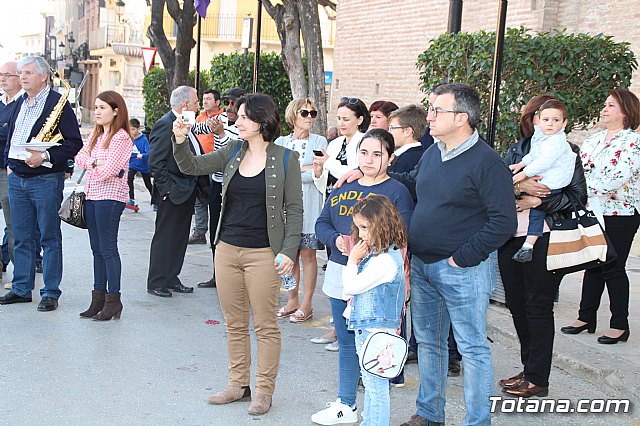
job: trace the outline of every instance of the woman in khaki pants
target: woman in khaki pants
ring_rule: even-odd
[[[280,354],[280,333],[276,317],[280,280],[278,274],[291,274],[301,238],[302,226],[302,201],[300,168],[296,153],[274,144],[273,140],[279,135],[280,121],[276,105],[268,95],[251,94],[237,100],[238,116],[236,123],[241,141],[231,141],[222,149],[197,157],[192,154],[189,145],[194,141],[189,136],[190,126],[178,118],[174,124],[174,155],[181,172],[191,175],[200,175],[223,172],[222,210],[214,242],[216,246],[215,267],[218,294],[227,329],[230,374],[228,387],[207,399],[212,404],[225,404],[251,397],[250,385],[250,368],[251,364],[249,327],[250,311],[254,318],[254,328],[258,341],[258,364],[255,389],[248,412],[253,415],[267,413],[271,406]],[[281,256],[282,260],[279,265],[276,258]]]

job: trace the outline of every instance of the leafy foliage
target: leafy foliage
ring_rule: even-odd
[[[145,74],[143,81],[143,86],[142,91],[144,99],[143,109],[145,113],[145,126],[151,128],[157,120],[168,111],[169,107],[169,92],[168,92],[164,69],[159,67],[153,67]]]
[[[222,93],[234,87],[240,87],[250,92],[252,88],[253,60],[255,54],[251,53],[246,55],[237,53],[215,55],[211,62],[211,72],[201,71],[200,76],[200,88],[199,99],[202,99],[202,92],[211,86]],[[284,120],[284,112],[291,99],[289,80],[282,64],[280,56],[275,53],[262,53],[260,58],[260,73],[259,90],[263,93],[270,95],[278,106],[281,115],[282,127],[282,134],[286,134],[290,131]],[[145,76],[143,82],[144,109],[146,117],[146,126],[151,127],[163,115],[169,110],[169,94],[166,83],[165,70],[154,66]],[[189,72],[190,83],[194,86],[195,76],[195,70]]]
[[[233,87],[240,87],[251,93],[253,71],[254,53],[243,54],[235,52],[228,54],[220,54],[213,57],[211,63],[210,86],[223,93]],[[272,97],[278,106],[280,112],[282,125],[282,134],[286,134],[290,131],[284,119],[284,112],[291,99],[291,91],[288,77],[279,54],[275,53],[260,53],[260,78],[258,84],[258,90]]]
[[[499,104],[499,116],[496,123],[496,146],[502,150],[519,137],[519,114],[521,109],[531,97],[543,93],[553,94],[566,104],[569,117],[568,131],[573,128],[585,128],[594,122],[609,91],[618,87],[629,87],[632,73],[637,67],[637,61],[627,42],[614,42],[612,36],[581,34],[570,34],[565,31],[543,32],[532,35],[527,28],[508,28],[505,38],[503,66]],[[417,65],[421,75],[421,90],[426,93],[436,84],[444,82],[464,82],[477,89],[481,97],[483,117],[488,118],[495,32],[480,31],[475,33],[444,34],[430,41],[429,48],[418,57]],[[478,130],[481,134],[486,133],[486,123],[481,123]]]

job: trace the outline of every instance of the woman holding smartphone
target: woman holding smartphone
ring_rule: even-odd
[[[327,147],[327,141],[325,137],[310,132],[317,115],[317,109],[313,101],[308,98],[299,98],[291,101],[285,112],[285,119],[287,123],[294,131],[289,135],[279,137],[274,143],[298,152],[301,172],[303,203],[303,222],[302,237],[293,271],[296,281],[300,283],[300,262],[304,272],[304,293],[302,305],[299,301],[298,294],[299,285],[288,291],[288,300],[285,306],[281,307],[277,314],[279,318],[289,317],[290,322],[303,322],[313,317],[312,298],[315,290],[317,278],[317,266],[316,251],[324,249],[324,245],[319,241],[315,233],[315,223],[322,209],[324,194],[317,189],[313,181],[313,168],[314,154],[322,156]]]

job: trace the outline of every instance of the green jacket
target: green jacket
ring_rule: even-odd
[[[301,238],[303,215],[301,176],[298,155],[295,151],[289,156],[286,177],[284,167],[284,147],[270,143],[266,149],[267,157],[265,168],[266,186],[267,231],[270,245],[275,255],[282,253],[295,262]],[[181,144],[177,144],[172,136],[174,157],[178,166],[183,173],[189,175],[204,175],[216,172],[223,172],[221,215],[217,226],[214,243],[218,242],[221,224],[225,214],[230,212],[225,212],[226,192],[230,181],[238,169],[249,143],[236,140],[230,141],[225,147],[201,156],[194,156],[190,150],[188,140]],[[231,155],[238,144],[242,144],[241,148],[233,158]],[[284,209],[286,204],[286,218]]]

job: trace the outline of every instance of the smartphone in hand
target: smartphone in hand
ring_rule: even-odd
[[[189,124],[193,125],[195,122],[195,112],[191,111],[183,111],[182,114],[181,118],[184,124]]]
[[[314,155],[319,156],[324,156],[323,152],[320,150],[313,150]]]

